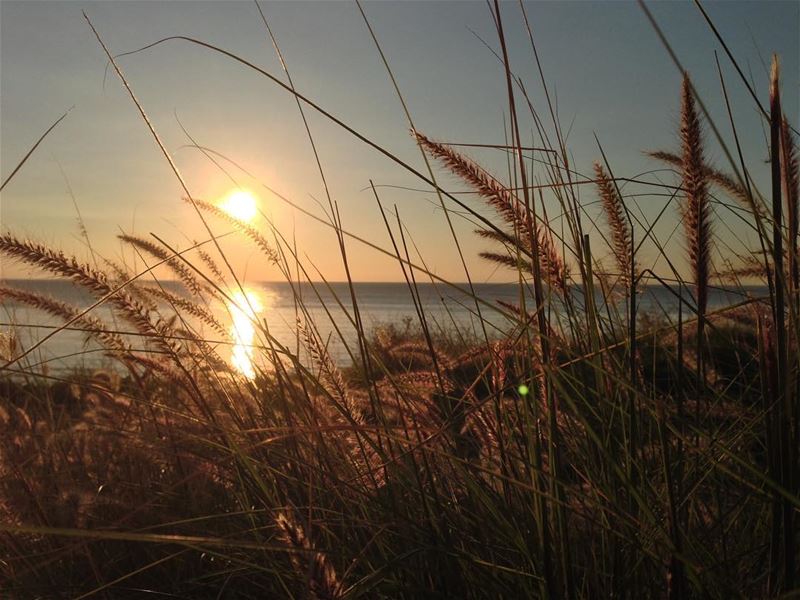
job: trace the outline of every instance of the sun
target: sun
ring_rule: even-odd
[[[243,222],[249,222],[254,219],[258,211],[256,198],[251,192],[239,189],[231,192],[220,202],[219,207],[232,217]]]

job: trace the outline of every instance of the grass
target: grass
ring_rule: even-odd
[[[591,176],[576,180],[554,108],[540,116],[508,64],[499,3],[494,8],[510,106],[509,180],[504,182],[454,147],[414,130],[430,174],[420,173],[273,76],[230,54],[295,95],[299,109],[320,112],[436,189],[442,203],[457,203],[497,249],[483,254],[518,280],[519,304],[495,303],[414,263],[401,217],[385,210],[373,185],[392,248],[371,247],[398,260],[415,305],[414,319],[369,331],[364,325],[354,284],[324,310],[343,309],[355,335],[333,324],[352,361],[346,368],[336,363],[299,287],[304,282],[318,298],[334,289],[302,262],[294,245],[271,226],[246,225],[185,191],[210,237],[178,253],[166,240],[119,236],[148,267],[139,273],[106,260],[105,270],[9,232],[0,236],[0,254],[85,288],[96,301],[84,310],[33,292],[0,286],[0,300],[44,311],[93,338],[113,364],[108,370],[52,373],[24,366],[32,351],[6,343],[0,390],[0,586],[12,597],[140,597],[145,593],[187,598],[767,597],[788,597],[797,592],[799,398],[798,171],[793,131],[780,109],[779,75],[775,58],[769,119],[772,190],[768,199],[754,189],[745,164],[731,164],[733,175],[707,164],[703,151],[707,123],[688,74],[676,99],[681,104],[680,151],[654,150],[651,156],[675,170],[671,209],[681,221],[691,275],[684,280],[648,224],[636,218],[601,147]],[[258,317],[212,232],[221,225],[248,240],[285,275],[295,296],[297,346],[282,345]],[[436,329],[418,291],[423,278],[470,294],[481,324],[478,333]],[[714,267],[714,202],[738,203],[759,239],[752,256],[728,256],[732,269]],[[209,307],[221,303],[251,322],[256,369],[251,379],[234,369],[220,350],[236,341]],[[543,147],[536,151],[545,185],[533,187],[516,113],[527,107]],[[678,298],[678,315],[640,312],[637,301],[645,284],[661,285]],[[347,273],[352,244],[364,242],[346,230],[329,195],[330,220]],[[658,248],[671,273],[665,277],[642,267],[638,257],[644,239]],[[461,200],[437,184],[437,164],[475,191],[474,200]],[[708,293],[720,285],[742,294],[741,304],[709,309]],[[601,202],[602,216],[593,224],[577,193],[588,182]],[[101,45],[170,164],[171,158],[98,33]],[[739,278],[756,276],[768,285],[764,298],[751,298]],[[148,278],[156,265],[170,269],[182,290]],[[594,224],[609,243],[610,262],[586,235]],[[562,208],[558,231],[544,210],[545,192]],[[510,324],[500,335],[490,327],[488,315],[500,312]],[[91,311],[102,303],[112,309],[116,323],[106,323]],[[496,219],[485,218],[480,205],[493,209]],[[180,39],[223,53],[203,41]]]

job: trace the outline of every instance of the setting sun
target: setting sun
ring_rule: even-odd
[[[248,222],[252,221],[258,212],[256,198],[251,192],[244,190],[234,190],[225,197],[220,204],[220,208],[233,217],[241,221]]]

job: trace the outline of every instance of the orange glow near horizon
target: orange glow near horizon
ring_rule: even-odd
[[[231,192],[219,203],[219,207],[229,215],[238,220],[248,223],[252,221],[256,216],[258,212],[258,205],[256,197],[250,192],[246,190],[238,189]]]
[[[249,379],[254,379],[256,374],[253,362],[254,351],[253,346],[256,332],[254,323],[264,308],[258,293],[251,289],[245,289],[243,293],[240,289],[232,294],[232,301],[228,306],[232,320],[231,334],[235,343],[231,356],[231,363],[234,369]]]

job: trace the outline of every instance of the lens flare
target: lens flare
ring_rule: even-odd
[[[251,222],[256,216],[258,212],[257,200],[253,194],[246,190],[235,190],[230,193],[220,202],[219,207],[229,215],[238,220],[245,222]]]
[[[253,362],[254,349],[253,344],[255,337],[255,322],[264,308],[258,293],[250,289],[245,289],[243,293],[240,289],[232,294],[232,301],[228,305],[232,320],[231,333],[235,343],[231,356],[231,363],[235,370],[248,379],[254,379],[256,374]]]

